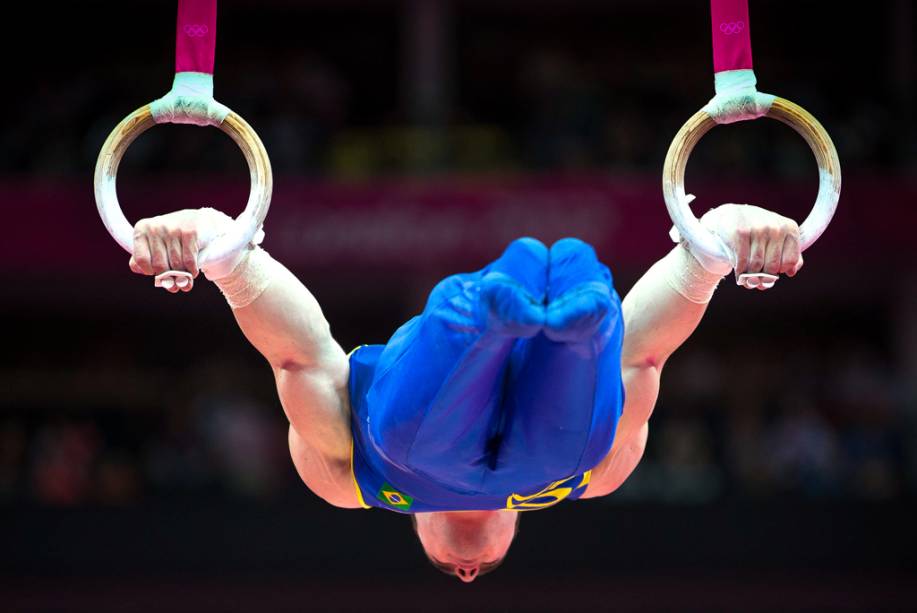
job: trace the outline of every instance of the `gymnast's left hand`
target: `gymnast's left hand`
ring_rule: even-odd
[[[728,274],[729,269],[734,269],[736,276],[747,273],[765,273],[773,275],[785,274],[790,277],[796,276],[803,264],[798,224],[791,219],[756,206],[749,205],[723,204],[704,215],[700,220],[702,225],[714,233],[730,248],[735,260],[729,264],[723,263],[723,275]]]

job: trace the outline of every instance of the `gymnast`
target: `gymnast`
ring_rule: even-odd
[[[335,340],[317,301],[300,281],[262,248],[250,245],[201,271],[222,290],[244,335],[272,366],[282,406],[289,420],[289,449],[300,477],[313,492],[331,505],[346,508],[379,508],[410,514],[418,537],[432,564],[468,583],[500,564],[513,540],[522,511],[542,509],[567,499],[602,497],[615,491],[635,468],[643,455],[663,365],[696,328],[721,278],[730,272],[796,275],[802,265],[798,226],[794,221],[754,206],[725,204],[705,214],[700,223],[728,245],[736,260],[700,264],[686,242],[677,245],[643,275],[621,302],[607,268],[588,244],[570,237],[547,246],[530,237],[513,241],[500,257],[477,272],[448,276],[433,288],[423,312],[400,327],[385,345],[361,345],[348,356]],[[174,269],[198,276],[198,253],[207,238],[229,230],[233,220],[212,208],[182,211],[139,221],[134,229],[131,271],[150,276]],[[172,292],[191,290],[188,284],[168,288]]]
[[[514,538],[522,511],[544,509],[562,501],[610,495],[627,479],[642,458],[664,363],[696,328],[720,280],[734,270],[738,284],[761,291],[772,287],[781,273],[793,277],[803,265],[802,252],[822,234],[833,215],[840,193],[840,167],[833,144],[821,125],[803,109],[786,100],[757,92],[751,62],[746,0],[712,0],[716,96],[686,123],[672,142],[663,171],[663,195],[673,221],[676,246],[648,270],[621,301],[610,272],[587,243],[568,237],[548,247],[534,238],[519,238],[482,270],[447,277],[432,289],[423,312],[398,328],[385,345],[363,345],[346,354],[336,341],[316,299],[295,276],[259,246],[272,188],[270,164],[261,140],[243,119],[212,98],[216,0],[179,0],[175,82],[169,94],[125,117],[104,143],[95,172],[96,201],[105,227],[131,256],[130,267],[135,273],[156,276],[156,284],[174,293],[190,291],[200,271],[223,292],[245,336],[272,366],[282,406],[289,420],[289,446],[293,462],[304,483],[324,501],[341,508],[380,508],[410,515],[422,547],[435,567],[468,583],[501,564]],[[813,211],[802,224],[755,206],[724,204],[695,219],[683,186],[687,158],[699,138],[716,124],[753,119],[767,115],[790,125],[808,140],[820,169],[819,191]],[[248,162],[253,185],[245,212],[235,220],[211,208],[180,211],[130,224],[119,207],[115,186],[118,165],[126,148],[142,132],[160,122],[217,126],[239,143]]]

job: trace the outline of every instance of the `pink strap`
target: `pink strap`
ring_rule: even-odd
[[[212,74],[214,69],[217,4],[216,0],[178,0],[178,15],[176,41],[176,72],[198,72]]]
[[[715,73],[726,71],[752,68],[752,59],[748,4],[748,0],[711,0],[712,36]]]

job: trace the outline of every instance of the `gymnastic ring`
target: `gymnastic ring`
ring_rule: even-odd
[[[815,155],[819,170],[819,188],[813,209],[800,227],[800,249],[805,250],[817,240],[828,226],[836,210],[841,188],[841,169],[836,149],[830,137],[820,123],[805,109],[783,98],[776,97],[765,116],[785,123],[798,132],[807,142]],[[703,227],[690,208],[684,187],[684,175],[689,156],[700,139],[717,124],[707,112],[701,110],[694,114],[681,128],[672,141],[665,158],[662,181],[664,198],[668,212],[681,237],[710,259],[725,258],[734,262],[732,254],[723,252],[724,245],[714,234]]]
[[[272,190],[272,173],[268,155],[260,138],[247,122],[231,110],[219,126],[221,130],[230,136],[242,151],[249,167],[251,184],[250,192],[246,208],[235,220],[228,232],[217,237],[200,252],[198,262],[200,267],[221,259],[250,243],[263,223],[270,205]],[[138,109],[126,117],[115,127],[102,146],[96,165],[94,177],[94,189],[98,211],[106,228],[113,238],[129,253],[133,253],[133,226],[128,221],[121,210],[116,193],[117,170],[125,151],[138,136],[156,124],[149,104]]]

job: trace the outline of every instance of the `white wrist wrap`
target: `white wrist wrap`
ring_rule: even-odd
[[[227,275],[214,281],[226,299],[232,309],[238,309],[249,305],[257,299],[267,288],[277,273],[278,263],[265,251],[258,247],[246,251],[234,269]]]
[[[700,264],[684,245],[680,244],[670,251],[659,263],[663,266],[665,280],[672,289],[691,302],[699,304],[708,304],[720,281],[722,276],[708,271]]]
[[[669,235],[673,242],[684,245],[698,263],[709,273],[723,277],[733,270],[736,264],[734,252],[724,240],[721,234],[722,227],[718,224],[719,207],[708,211],[700,220],[702,226],[711,232],[716,241],[720,243],[722,253],[728,255],[728,258],[711,256],[698,249],[694,248],[690,242],[684,240],[677,228],[673,226],[670,230]],[[691,202],[696,197],[687,194],[687,201]]]
[[[235,252],[231,252],[221,259],[201,264],[201,270],[207,279],[215,282],[231,274],[238,266],[244,256],[254,247],[260,244],[265,236],[263,228],[259,228],[248,247]],[[207,223],[199,224],[198,239],[202,249],[209,245],[210,243],[230,230],[233,219],[224,213],[209,207],[205,207],[199,210],[207,219]]]

